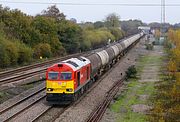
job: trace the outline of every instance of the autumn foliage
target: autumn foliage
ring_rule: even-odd
[[[168,40],[172,42],[173,47],[174,48],[170,49],[171,53],[170,59],[171,57],[171,59],[168,66],[169,71],[174,71],[174,73],[179,72],[180,70],[180,30],[177,30],[175,31],[171,29],[168,31]]]
[[[180,79],[180,30],[174,30],[170,29],[168,32],[168,40],[171,44],[172,45],[170,49],[167,50],[171,53],[169,53],[168,58],[167,73],[163,76],[162,80],[163,80],[157,87],[157,92],[154,99],[154,108],[152,111],[151,121],[167,122],[171,122],[180,121]]]

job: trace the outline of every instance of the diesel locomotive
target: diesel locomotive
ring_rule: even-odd
[[[141,32],[125,39],[121,40],[110,46],[100,51],[95,52],[85,57],[72,58],[58,63],[51,66],[47,69],[46,74],[46,93],[47,95],[46,100],[51,103],[54,104],[69,104],[73,101],[76,101],[91,85],[103,72],[109,68],[123,56],[129,49],[130,48],[144,35],[143,32]]]

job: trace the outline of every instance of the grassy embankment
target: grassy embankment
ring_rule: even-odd
[[[151,95],[155,92],[155,90],[154,86],[156,82],[139,82],[139,78],[144,68],[147,64],[151,64],[160,65],[162,62],[162,57],[157,56],[145,55],[147,56],[142,56],[139,60],[136,68],[138,73],[137,78],[131,79],[130,78],[127,82],[127,85],[124,87],[128,88],[119,96],[118,97],[117,101],[112,105],[111,105],[110,109],[114,112],[115,112],[117,116],[116,121],[119,122],[142,122],[147,120],[147,116],[143,113],[137,113],[132,111],[132,105],[142,104],[151,106],[152,103],[150,99],[151,99]],[[143,95],[148,97],[149,98],[145,99],[140,98],[140,96],[144,96]]]

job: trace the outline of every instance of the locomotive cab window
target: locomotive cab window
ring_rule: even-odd
[[[72,73],[70,72],[61,72],[60,76],[60,80],[71,80],[72,78]]]
[[[49,72],[48,75],[48,79],[51,80],[58,80],[58,72]]]

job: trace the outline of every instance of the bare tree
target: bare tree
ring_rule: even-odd
[[[107,27],[120,27],[120,16],[115,13],[112,13],[110,14],[106,17],[105,22]]]

